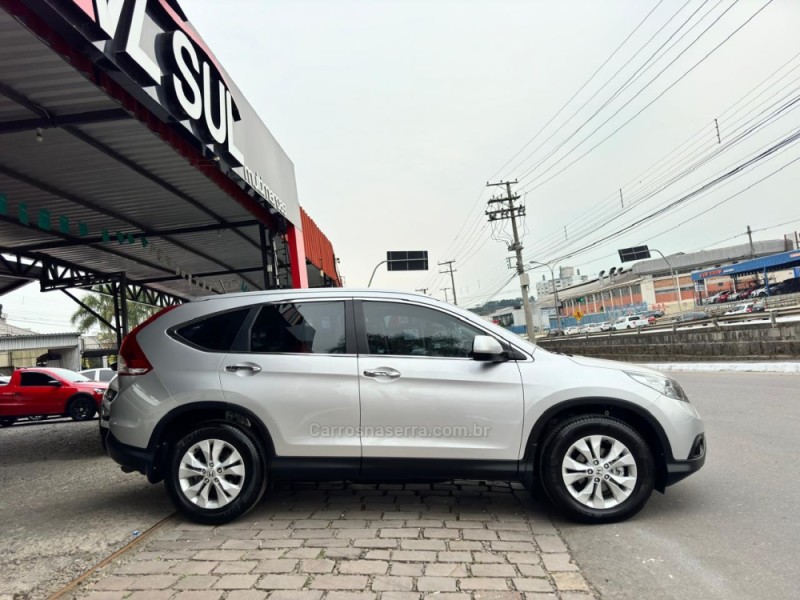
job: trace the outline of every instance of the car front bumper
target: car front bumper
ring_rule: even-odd
[[[701,433],[695,439],[688,460],[673,460],[666,463],[666,486],[670,486],[682,480],[701,469],[705,463],[706,457],[706,445],[705,434]]]

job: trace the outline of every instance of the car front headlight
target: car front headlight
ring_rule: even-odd
[[[689,402],[689,398],[677,381],[664,376],[647,374],[635,372],[626,372],[626,374],[636,381],[658,392],[663,395],[676,400]]]

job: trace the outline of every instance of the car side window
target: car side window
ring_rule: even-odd
[[[250,336],[250,351],[254,353],[291,353],[340,354],[346,352],[345,329],[345,301],[323,301],[277,304],[271,304],[262,306],[252,326]]]
[[[474,337],[484,333],[456,317],[435,309],[402,303],[363,301],[363,307],[369,353],[404,356],[454,357],[465,358],[471,354]]]
[[[230,350],[250,310],[250,307],[216,314],[191,322],[174,330],[178,337],[192,345],[207,351],[226,352]]]
[[[50,380],[55,379],[51,376],[40,372],[22,372],[20,379],[20,386],[30,387],[35,386],[47,386]]]
[[[99,380],[102,382],[109,382],[114,378],[115,374],[113,371],[110,371],[102,370],[100,371],[99,372]]]

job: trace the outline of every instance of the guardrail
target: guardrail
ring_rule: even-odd
[[[800,306],[798,302],[800,294],[797,294],[798,299],[794,300],[794,304],[787,308],[771,308],[762,312],[746,313],[739,315],[711,315],[707,318],[681,322],[669,317],[662,317],[661,322],[643,327],[590,333],[589,332],[558,336],[540,336],[537,340],[546,339],[557,343],[563,340],[587,339],[594,337],[606,337],[614,335],[647,332],[675,332],[685,329],[710,325],[721,329],[720,323],[731,323],[753,321],[769,321],[774,328],[778,325],[777,318],[783,316],[800,315]]]
[[[791,315],[800,315],[800,308],[794,307],[744,315],[721,316],[682,323],[672,322],[632,329],[607,332],[542,338],[535,341],[548,350],[593,357],[634,362],[732,360],[749,360],[800,359],[800,318],[786,319]]]

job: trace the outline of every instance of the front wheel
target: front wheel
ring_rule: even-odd
[[[67,411],[67,415],[75,421],[87,421],[92,419],[96,412],[96,403],[90,398],[81,396],[73,399],[69,404]]]
[[[175,443],[169,458],[165,476],[165,486],[176,507],[191,520],[201,523],[214,525],[230,522],[252,509],[260,500],[266,488],[265,458],[254,440],[246,433],[237,427],[222,423],[201,426]]]
[[[613,418],[595,415],[573,418],[551,434],[544,446],[540,467],[542,482],[548,496],[556,507],[574,520],[589,523],[605,523],[625,520],[641,510],[651,495],[655,481],[655,471],[653,455],[645,440],[632,428],[625,423]]]

